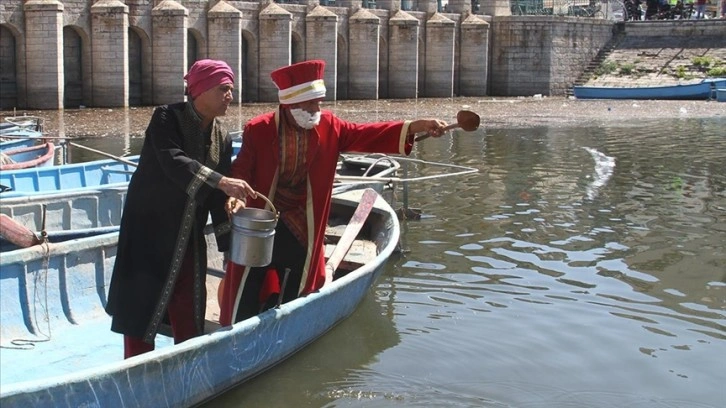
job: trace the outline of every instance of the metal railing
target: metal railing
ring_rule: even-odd
[[[534,15],[563,16],[604,19],[608,19],[618,21],[624,20],[624,3],[620,0],[510,0],[511,10],[512,15]]]

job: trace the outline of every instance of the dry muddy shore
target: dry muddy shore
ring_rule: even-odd
[[[505,98],[483,97],[461,97],[448,99],[427,99],[324,102],[324,109],[331,109],[344,119],[360,122],[438,117],[450,123],[454,122],[458,109],[469,109],[481,115],[481,126],[487,128],[499,128],[547,126],[551,127],[622,122],[636,120],[642,121],[677,118],[726,118],[726,104],[713,101],[657,101],[581,100],[563,97],[519,97]],[[102,108],[50,111],[31,110],[0,112],[2,117],[17,115],[35,115],[44,118],[44,129],[47,135],[74,138],[89,138],[123,136],[142,137],[154,107],[133,107],[129,108]],[[232,105],[223,120],[230,130],[240,130],[246,121],[256,115],[276,108],[276,104],[264,103]]]

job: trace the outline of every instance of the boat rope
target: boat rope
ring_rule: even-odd
[[[352,176],[336,175],[334,180],[342,181],[364,183],[379,183],[402,182],[404,183],[421,181],[447,177],[457,176],[479,172],[479,169],[465,166],[441,163],[403,157],[396,157],[392,160],[409,162],[427,165],[457,169],[458,171],[447,173],[442,173],[433,175],[413,177],[390,177],[364,176]]]
[[[40,270],[33,273],[33,318],[36,323],[37,333],[40,338],[34,339],[11,339],[10,346],[0,345],[0,348],[23,350],[31,350],[35,348],[36,343],[49,342],[51,339],[51,330],[48,306],[48,278],[50,255],[50,246],[47,238],[46,223],[46,205],[43,203],[42,208],[43,215],[42,219],[41,240],[40,244],[44,251],[43,260],[43,265]],[[39,302],[42,306],[41,307],[47,327],[47,333],[42,333],[38,317],[38,306]],[[41,283],[41,279],[43,288],[42,301],[38,292]]]
[[[366,170],[362,175],[364,177],[369,177],[368,175],[375,167],[378,163],[382,161],[386,161],[388,162],[394,167],[398,168],[398,164],[393,158],[384,155],[384,156],[377,158]]]

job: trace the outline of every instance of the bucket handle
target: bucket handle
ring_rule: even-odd
[[[275,217],[276,221],[279,217],[279,214],[271,200],[270,200],[264,195],[258,192],[257,191],[257,196],[258,198],[262,198],[271,208],[273,213],[275,214]]]

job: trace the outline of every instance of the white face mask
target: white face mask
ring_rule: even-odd
[[[308,130],[318,125],[321,119],[321,112],[319,111],[312,114],[302,109],[298,108],[290,109],[290,111],[298,126]]]

